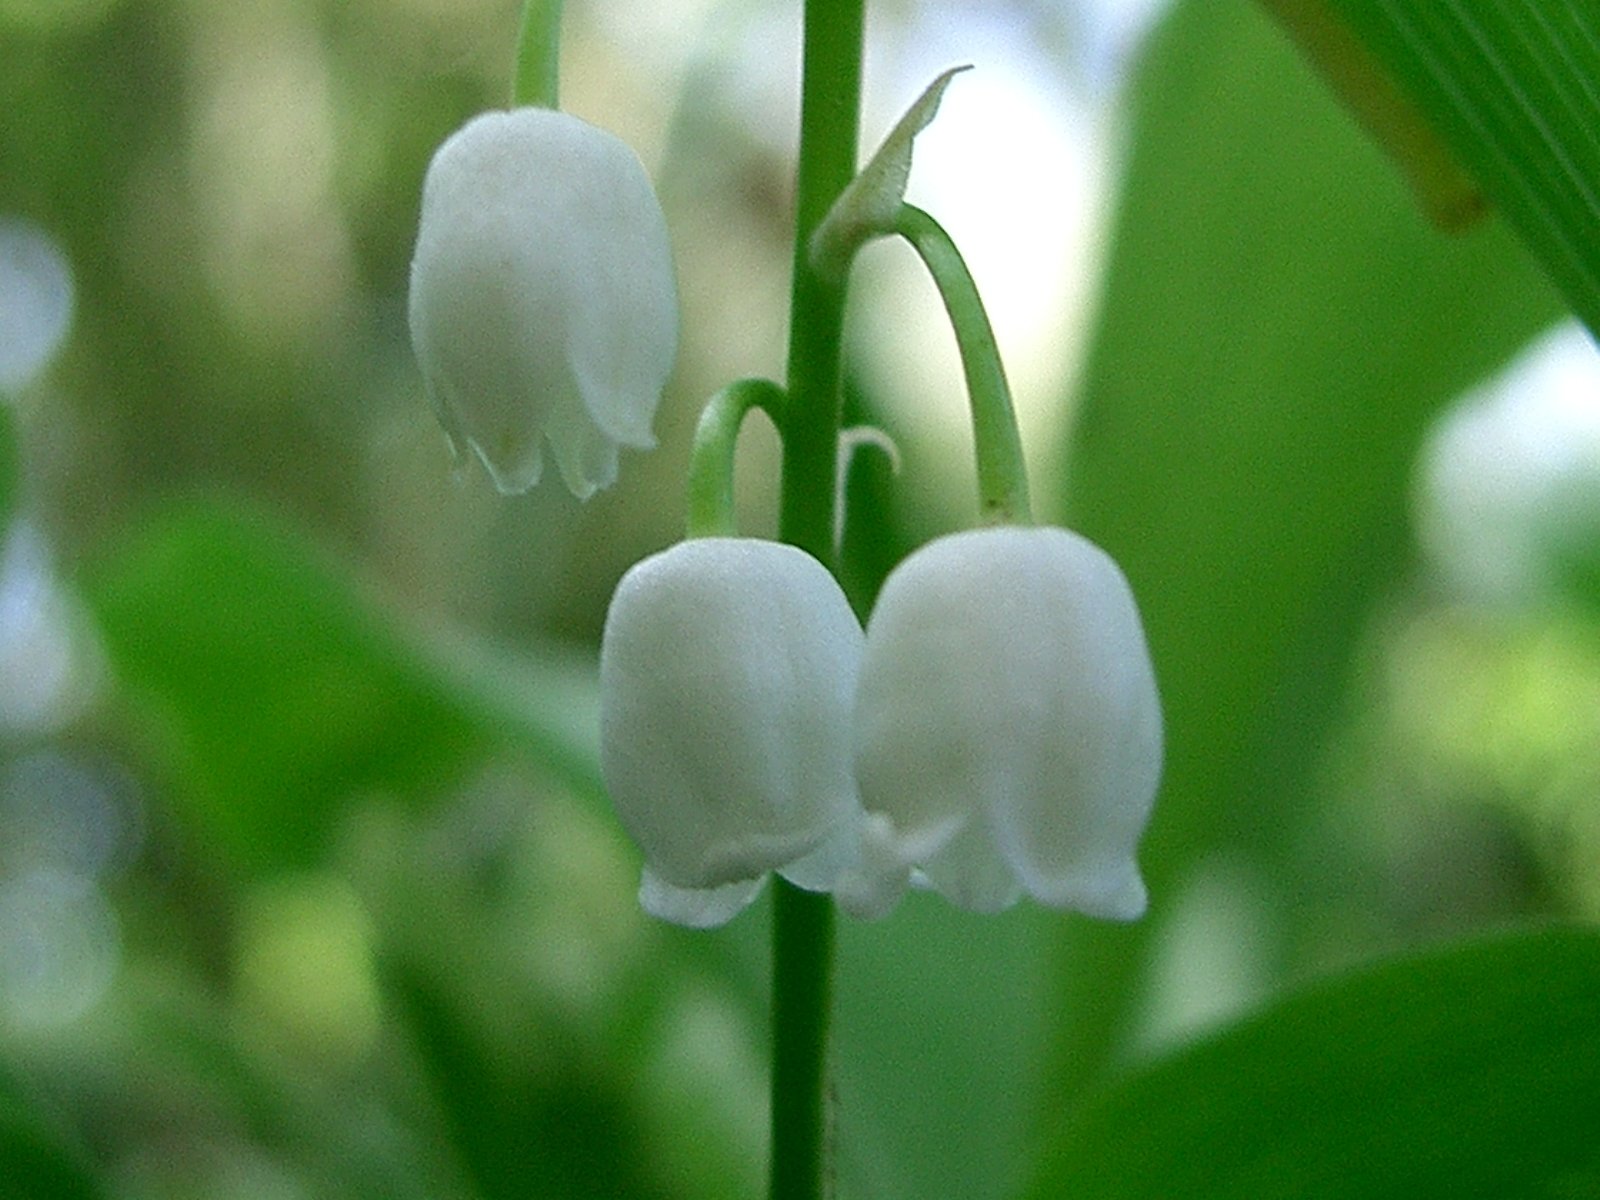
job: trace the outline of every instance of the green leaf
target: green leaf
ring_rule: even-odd
[[[1429,117],[1463,163],[1476,175],[1488,196],[1537,257],[1591,331],[1600,331],[1600,15],[1591,0],[1543,0],[1520,4],[1481,3],[1476,0],[1330,0]]]
[[[1462,167],[1425,114],[1326,0],[1259,0],[1279,22],[1357,120],[1375,137],[1410,184],[1423,209],[1440,228],[1457,231],[1468,228],[1485,213],[1488,204],[1476,179]]]
[[[528,742],[566,779],[594,789],[593,670],[541,669],[522,658],[497,654],[467,639],[416,638],[358,592],[347,572],[320,553],[304,536],[256,512],[195,502],[154,518],[125,536],[115,555],[85,586],[117,675],[141,717],[153,714],[188,814],[199,830],[241,865],[256,871],[306,865],[318,859],[341,813],[352,798],[375,791],[423,802],[438,794],[491,738]]]
[[[57,1130],[56,1125],[28,1099],[6,1068],[0,1063],[0,1179],[4,1196],[18,1200],[95,1200],[105,1194],[86,1165],[84,1153],[69,1146],[69,1140]]]
[[[6,1195],[14,1200],[91,1200],[104,1194],[87,1171],[50,1139],[42,1129],[0,1108],[0,1178],[6,1181]]]
[[[244,1010],[221,1005],[200,986],[134,971],[127,973],[105,1040],[87,1042],[81,1051],[94,1066],[79,1065],[78,1078],[98,1079],[97,1089],[80,1098],[85,1110],[132,1126],[112,1133],[113,1144],[142,1148],[146,1143],[143,1129],[174,1120],[173,1113],[206,1113],[208,1141],[222,1150],[233,1144],[258,1147],[311,1186],[299,1193],[344,1200],[430,1200],[461,1195],[458,1170],[432,1138],[429,1118],[413,1109],[407,1090],[374,1059],[369,1073],[323,1072],[305,1058],[285,1053],[290,1044],[272,1039]],[[196,1195],[198,1191],[162,1189],[165,1178],[178,1188],[201,1188],[207,1164],[187,1161],[183,1151],[194,1130],[184,1129],[172,1154],[154,1156],[139,1172],[151,1176],[152,1190],[137,1195]]]
[[[1507,232],[1490,224],[1463,238],[1444,238],[1428,226],[1393,171],[1259,10],[1233,0],[1199,0],[1179,6],[1156,34],[1136,82],[1136,119],[1099,325],[1083,377],[1080,414],[1066,468],[1073,524],[1108,549],[1127,571],[1145,618],[1167,717],[1167,777],[1143,855],[1156,920],[1129,927],[1074,923],[1065,934],[1062,1028],[1056,1083],[1065,1100],[1102,1069],[1125,1030],[1147,943],[1190,865],[1219,850],[1253,861],[1292,895],[1289,847],[1305,823],[1308,763],[1339,692],[1340,677],[1367,606],[1404,563],[1410,470],[1425,427],[1444,402],[1501,362],[1560,309]]]
[[[1600,938],[1591,930],[1554,929],[1509,936],[1418,955],[1318,985],[1156,1064],[1104,1093],[1073,1118],[1045,1157],[1033,1197],[1081,1200],[1183,1197],[1187,1200],[1337,1200],[1353,1197],[1458,1200],[1473,1197],[1575,1197],[1600,1195]]]
[[[662,1194],[650,1179],[651,1163],[636,1153],[619,1152],[619,1148],[639,1143],[634,1118],[612,1081],[600,1073],[583,1070],[580,1056],[536,1044],[550,1033],[531,1027],[519,1062],[517,1050],[501,1047],[495,1052],[484,1046],[471,1020],[453,1009],[444,990],[426,977],[425,972],[397,960],[387,965],[388,991],[412,1041],[451,1136],[452,1146],[483,1200],[519,1200],[523,1197],[612,1196],[649,1200]]]
[[[973,916],[928,893],[909,895],[891,919],[880,922],[843,921],[840,925],[835,1084],[837,1163],[840,1196],[929,1197],[992,1200],[1013,1195],[1037,1148],[1034,1124],[1043,1072],[1039,1048],[1049,1032],[1048,981],[1039,968],[1060,925],[1059,915],[1029,904],[1001,916]]]

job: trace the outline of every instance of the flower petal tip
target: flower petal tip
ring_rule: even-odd
[[[1148,909],[1148,893],[1136,866],[1130,862],[1126,866],[1087,876],[1078,872],[1064,879],[1042,880],[1036,877],[1023,879],[1028,892],[1041,903],[1056,909],[1074,911],[1093,918],[1122,922],[1130,922],[1141,918]]]
[[[708,929],[723,926],[756,899],[765,884],[765,877],[708,888],[685,888],[666,882],[647,867],[642,871],[638,901],[645,912],[667,922],[694,929]]]

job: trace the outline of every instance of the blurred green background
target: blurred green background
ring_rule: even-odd
[[[473,112],[504,103],[518,6],[499,0],[0,0],[0,963],[0,1195],[152,1198],[746,1196],[759,1193],[765,1149],[766,911],[707,936],[648,922],[633,903],[638,857],[610,817],[595,768],[595,647],[611,586],[633,560],[678,538],[689,433],[700,399],[729,379],[782,366],[799,6],[755,1],[569,3],[563,103],[633,142],[658,181],[675,244],[686,332],[652,455],[625,455],[620,485],[581,507],[554,486],[505,500],[470,463],[453,469],[406,344],[405,284],[422,172],[435,145]],[[912,192],[967,250],[1008,354],[1043,513],[1081,528],[1118,556],[1142,601],[1168,714],[1168,779],[1143,853],[1153,910],[1138,926],[1103,926],[1031,908],[979,919],[917,894],[886,922],[842,928],[835,1135],[842,1197],[1012,1196],[1061,1122],[1108,1080],[1324,972],[1506,924],[1600,914],[1600,364],[1547,282],[1497,220],[1449,238],[1430,228],[1392,169],[1259,11],[1237,0],[1155,5],[878,1],[868,39],[868,141],[943,67],[972,60],[920,147]],[[849,410],[898,440],[902,474],[866,454],[851,479],[845,571],[860,603],[904,551],[973,514],[958,368],[931,289],[893,247],[873,247],[854,277]],[[773,530],[775,437],[749,429],[739,479],[746,532]]]

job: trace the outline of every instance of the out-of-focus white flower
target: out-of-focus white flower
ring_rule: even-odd
[[[617,816],[645,853],[640,903],[655,916],[698,928],[722,924],[754,899],[770,870],[814,891],[831,888],[859,826],[859,806],[851,773],[850,722],[864,635],[839,586],[820,563],[795,547],[756,539],[716,537],[688,540],[638,563],[622,578],[609,607],[601,651],[601,767]]]
[[[1568,321],[1538,338],[1499,376],[1465,396],[1437,422],[1419,457],[1417,500],[1418,534],[1428,559],[1460,596],[1487,607],[1512,608],[1549,599],[1574,578],[1586,575],[1600,540],[1600,405],[1600,357],[1592,336],[1575,321]]]
[[[454,442],[471,444],[501,492],[522,492],[539,480],[546,437],[566,485],[581,499],[615,480],[620,446],[652,448],[651,421],[677,352],[677,303],[669,240],[663,215],[641,163],[615,136],[557,110],[523,108],[481,114],[452,135],[436,152],[425,178],[419,234],[411,269],[409,312],[413,345],[439,418]]]
[[[0,213],[0,396],[26,386],[47,364],[70,330],[74,304],[74,288],[70,264],[60,246],[44,231],[29,221]]]
[[[924,882],[964,908],[985,912],[1003,910],[1025,892],[1045,904],[1118,920],[1141,916],[1147,899],[1133,853],[1151,810],[1161,771],[1163,734],[1156,683],[1140,620],[1126,579],[1111,558],[1088,540],[1058,528],[993,527],[945,536],[916,551],[890,573],[868,624],[855,713],[855,771],[865,808],[866,868],[854,908],[881,913],[896,901],[908,878]]]

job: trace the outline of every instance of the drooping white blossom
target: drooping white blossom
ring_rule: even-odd
[[[992,527],[943,536],[912,554],[890,574],[869,620],[855,711],[854,762],[865,820],[867,870],[856,907],[881,912],[893,903],[908,878],[924,882],[964,908],[985,912],[1005,908],[1025,893],[1048,905],[1115,919],[1137,918],[1147,903],[1134,852],[1151,810],[1161,771],[1163,732],[1156,683],[1141,623],[1129,586],[1114,561],[1086,538],[1054,528]]]
[[[678,315],[669,240],[663,215],[642,165],[623,141],[573,116],[545,108],[482,113],[457,131],[435,153],[424,182],[419,233],[411,269],[409,315],[413,346],[439,418],[454,442],[471,445],[502,492],[523,492],[541,478],[543,443],[547,438],[563,480],[579,499],[615,481],[620,446],[651,448],[653,416],[676,354]]]
[[[851,773],[850,720],[864,635],[839,586],[818,561],[792,546],[749,538],[713,537],[688,540],[632,566],[616,588],[606,619],[601,654],[601,767],[618,818],[645,853],[640,903],[656,916],[699,928],[724,923],[753,899],[770,871],[777,870],[801,886],[824,891],[832,885],[859,824],[859,806]]]

